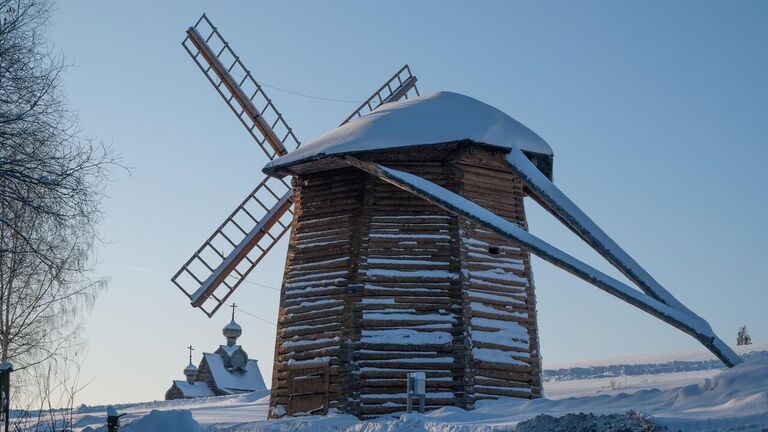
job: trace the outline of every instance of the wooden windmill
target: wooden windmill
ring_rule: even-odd
[[[672,296],[551,183],[553,154],[546,142],[529,129],[497,109],[469,97],[447,92],[420,97],[406,65],[334,130],[301,148],[291,129],[205,15],[187,33],[184,46],[271,160],[263,170],[269,174],[172,279],[187,296],[210,317],[281,237],[291,230],[280,304],[272,385],[271,416],[326,412],[330,407],[362,417],[404,410],[406,375],[414,371],[427,372],[427,407],[452,405],[471,409],[477,399],[502,396],[532,398],[541,396],[541,368],[530,252],[695,337],[730,367],[741,361],[712,331],[708,324]],[[531,196],[627,276],[642,292],[625,285],[565,253],[528,232],[523,197]],[[292,175],[291,186],[283,179]]]

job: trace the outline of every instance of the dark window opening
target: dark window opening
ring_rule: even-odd
[[[488,248],[488,252],[493,255],[498,255],[500,252],[500,250],[498,246],[489,246]]]

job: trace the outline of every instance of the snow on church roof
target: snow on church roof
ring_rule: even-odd
[[[290,166],[323,158],[328,156],[402,147],[468,140],[504,148],[518,148],[524,151],[548,155],[554,154],[551,147],[533,131],[500,110],[473,98],[453,92],[440,92],[387,104],[362,117],[337,128],[292,152],[268,163],[263,170],[268,173]]]
[[[206,383],[200,382],[196,382],[190,383],[184,380],[174,380],[173,382],[176,387],[182,392],[184,398],[207,397],[216,395],[210,388]]]
[[[233,371],[229,371],[225,366],[221,355],[210,353],[204,353],[204,357],[207,363],[216,387],[221,390],[231,393],[246,391],[266,390],[266,386],[259,369],[257,361],[253,359],[249,359],[245,368],[245,372]]]

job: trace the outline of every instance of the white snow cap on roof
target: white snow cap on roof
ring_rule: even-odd
[[[204,382],[195,382],[189,383],[183,380],[174,380],[173,382],[176,386],[182,393],[183,397],[186,398],[205,397],[216,396],[212,389]]]
[[[500,110],[473,98],[453,92],[440,92],[387,104],[360,118],[354,120],[327,133],[294,151],[267,164],[264,170],[270,172],[278,168],[322,158],[326,156],[419,145],[427,145],[468,139],[476,142],[504,148],[518,148],[524,151],[548,155],[554,154],[551,147],[533,131]]]
[[[226,370],[222,356],[210,353],[203,353],[208,365],[215,385],[218,389],[228,393],[247,392],[267,389],[260,371],[256,360],[252,359],[248,360],[244,372]]]

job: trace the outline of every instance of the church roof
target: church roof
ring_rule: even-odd
[[[196,382],[190,383],[184,380],[174,380],[173,385],[177,387],[181,392],[184,398],[206,397],[211,396],[216,396],[212,389],[204,382]]]
[[[237,351],[243,348],[241,347],[243,346],[235,344],[237,345],[235,345],[230,346],[226,345],[221,345],[220,344],[219,349],[227,353],[230,357]]]
[[[337,128],[292,152],[268,163],[263,170],[267,173],[286,172],[288,167],[330,156],[405,147],[427,145],[466,140],[503,148],[518,148],[524,151],[551,156],[553,152],[550,146],[534,132],[508,115],[494,107],[470,97],[452,92],[439,92],[423,96],[386,104],[366,115]]]
[[[229,371],[225,366],[222,356],[214,353],[204,353],[204,358],[210,371],[215,387],[225,393],[230,393],[247,392],[267,389],[263,379],[256,360],[249,359],[243,372],[237,371]]]

